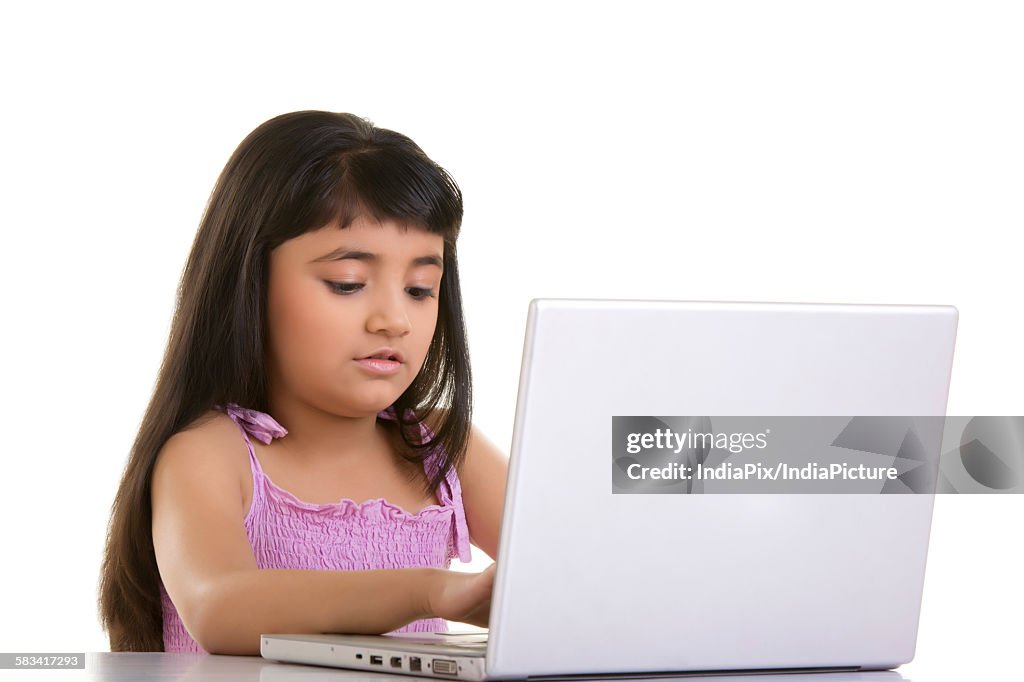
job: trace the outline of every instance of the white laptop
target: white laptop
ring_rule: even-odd
[[[529,305],[497,569],[488,630],[485,634],[313,635],[264,634],[260,653],[271,660],[463,680],[659,675],[697,671],[848,672],[892,669],[914,657],[934,494],[613,494],[611,458],[612,420],[615,415],[945,415],[958,316],[952,306],[536,299]]]

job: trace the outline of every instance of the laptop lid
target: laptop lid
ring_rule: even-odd
[[[889,668],[910,661],[914,653],[933,501],[932,494],[800,494],[612,495],[612,416],[627,415],[943,415],[947,404],[958,311],[950,306],[536,299],[529,306],[486,661],[487,676],[503,678],[563,674],[781,668]]]

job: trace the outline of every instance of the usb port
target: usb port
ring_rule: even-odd
[[[378,655],[370,655],[370,661],[371,665],[382,665],[383,661],[382,656]]]
[[[390,664],[392,668],[402,668],[402,658],[399,656],[394,656],[390,658]]]
[[[409,666],[410,671],[421,672],[421,659],[418,657],[410,657],[409,662]]]
[[[432,669],[435,674],[455,675],[457,671],[456,663],[454,660],[444,659],[432,659]]]

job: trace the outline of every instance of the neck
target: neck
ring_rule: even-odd
[[[288,434],[280,441],[293,456],[311,463],[322,462],[336,462],[351,457],[365,460],[368,453],[380,451],[387,442],[382,427],[377,423],[376,414],[354,416],[342,415],[327,411],[284,392],[272,393],[269,401],[270,415],[287,430]]]

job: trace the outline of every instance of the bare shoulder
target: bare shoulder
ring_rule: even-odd
[[[153,488],[169,482],[163,479],[174,479],[179,481],[196,477],[213,478],[222,482],[227,480],[240,482],[243,474],[248,474],[248,451],[238,425],[227,415],[216,410],[210,410],[170,437],[158,452],[153,473]]]

